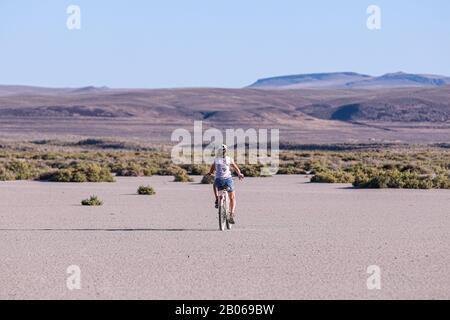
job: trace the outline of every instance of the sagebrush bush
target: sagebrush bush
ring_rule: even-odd
[[[322,172],[315,174],[310,180],[310,182],[315,183],[353,183],[354,179],[353,175],[347,172],[341,171],[322,171]]]
[[[101,206],[103,205],[103,201],[98,198],[97,196],[93,195],[88,199],[82,200],[81,204],[84,206]]]
[[[139,195],[154,195],[156,193],[154,189],[150,186],[140,186],[137,191]]]
[[[89,182],[113,182],[115,181],[110,171],[107,167],[103,167],[97,164],[91,163],[78,163],[73,166],[68,168],[62,169],[42,175],[41,174],[41,179],[56,182],[74,182],[78,183]]]
[[[207,165],[202,165],[195,164],[191,165],[183,165],[180,167],[187,171],[188,174],[193,175],[198,175],[202,176],[206,175],[209,171],[209,166]]]
[[[174,181],[177,182],[193,182],[193,180],[188,174],[186,170],[180,168],[179,170],[174,173]]]
[[[88,140],[79,143],[45,140],[28,143],[0,144],[0,181],[11,180],[31,180],[36,179],[67,182],[113,181],[112,172],[119,176],[149,176],[153,175],[178,176],[181,181],[191,181],[189,175],[205,175],[210,165],[185,165],[179,166],[172,163],[170,152],[164,148],[144,147],[134,144],[116,141]],[[313,180],[319,182],[352,182],[350,176],[354,179],[354,185],[361,187],[415,188],[449,188],[450,160],[450,149],[437,146],[388,146],[362,147],[358,145],[341,145],[339,146],[306,146],[308,149],[298,149],[291,147],[280,152],[279,174],[314,174]],[[261,177],[261,165],[241,165],[243,174],[249,177]],[[185,172],[179,173],[183,168]],[[86,168],[92,165],[92,169]]]
[[[5,163],[0,170],[0,180],[32,180],[37,178],[41,173],[42,169],[38,163],[35,163],[24,160],[12,160]]]
[[[173,176],[179,172],[182,171],[186,172],[183,168],[179,167],[179,166],[168,163],[169,164],[165,164],[161,165],[161,166],[157,172],[158,175],[165,176]]]
[[[401,171],[397,169],[385,170],[386,166],[382,168],[366,167],[360,165],[347,168],[344,170],[332,171],[326,170],[318,173],[313,176],[310,181],[316,183],[351,183],[358,188],[371,188],[382,189],[386,188],[399,189],[450,189],[450,180],[448,176],[444,174],[435,176],[417,173],[417,170],[409,170]]]
[[[440,187],[431,177],[409,172],[402,172],[397,170],[379,171],[374,170],[370,175],[357,175],[353,184],[355,187],[362,188],[373,188],[382,189],[386,188],[401,189],[428,189]]]
[[[241,173],[246,177],[261,177],[261,171],[262,165],[243,165],[241,166],[240,167]]]
[[[130,163],[132,164],[125,165],[121,165],[117,168],[116,168],[115,172],[117,176],[133,177],[137,177],[142,176],[144,175],[143,170],[143,169],[140,165],[135,163]]]
[[[207,175],[203,176],[203,177],[201,181],[201,184],[213,184],[215,180],[215,177],[212,175]]]
[[[3,166],[0,166],[0,181],[10,181],[15,180],[15,175],[13,173]]]
[[[288,167],[280,167],[277,174],[284,175],[292,175],[303,174],[307,174],[306,170],[300,167],[290,166],[286,166]]]
[[[450,175],[441,174],[433,178],[433,184],[435,188],[440,189],[450,189]]]

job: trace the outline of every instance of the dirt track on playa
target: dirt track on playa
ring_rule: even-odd
[[[422,191],[412,190],[355,190],[346,185],[325,185],[309,184],[303,176],[279,176],[272,178],[247,179],[237,183],[238,201],[238,225],[230,232],[219,232],[210,186],[193,183],[183,184],[171,182],[172,177],[122,178],[111,184],[61,184],[34,182],[0,182],[0,299],[54,298],[59,299],[285,299],[383,299],[450,299],[450,208],[450,192],[443,190]],[[81,290],[70,291],[66,288],[67,268],[70,264],[81,267]],[[378,265],[381,269],[381,290],[367,290],[368,265]],[[82,207],[79,201],[95,193],[106,202],[102,208]],[[150,197],[134,195],[140,184],[152,184],[158,194]]]

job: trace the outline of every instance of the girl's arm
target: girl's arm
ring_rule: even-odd
[[[213,175],[215,171],[215,164],[213,163],[210,168],[210,170],[208,174],[209,175]]]
[[[231,165],[232,167],[238,175],[238,176],[240,180],[244,179],[244,175],[241,172],[237,164],[233,163]]]

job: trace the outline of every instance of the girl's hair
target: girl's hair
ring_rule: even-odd
[[[224,157],[227,151],[228,147],[224,144],[223,144],[217,148],[216,153],[216,157]]]

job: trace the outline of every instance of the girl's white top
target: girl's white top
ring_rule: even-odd
[[[216,176],[217,179],[227,179],[232,177],[231,170],[231,166],[234,162],[234,161],[231,157],[227,156],[223,158],[216,158],[214,161]]]

